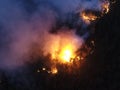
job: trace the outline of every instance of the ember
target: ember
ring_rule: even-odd
[[[58,72],[57,67],[56,69],[55,67],[51,69],[51,73],[53,74],[57,74]]]
[[[91,21],[94,21],[98,18],[100,18],[91,13],[88,13],[88,14],[84,12],[83,11],[80,15],[82,19],[85,23],[90,24]]]
[[[102,13],[105,14],[103,13],[107,14],[109,11],[110,5],[111,4],[107,1],[103,3],[101,7],[102,7]]]

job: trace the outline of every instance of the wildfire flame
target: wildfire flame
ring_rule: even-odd
[[[82,39],[78,38],[75,34],[75,32],[70,32],[69,30],[69,33],[65,32],[68,33],[64,35],[63,33],[59,35],[61,36],[60,37],[55,39],[56,42],[59,42],[57,43],[52,43],[52,46],[50,46],[55,48],[52,48],[51,53],[52,60],[56,61],[63,64],[70,63],[72,60],[73,59],[77,56],[76,53],[76,51],[80,48],[83,43]]]
[[[75,57],[75,53],[73,49],[72,51],[73,47],[71,44],[71,46],[67,45],[65,46],[62,47],[64,48],[60,48],[62,49],[57,53],[52,55],[54,55],[53,59],[59,59],[60,63],[69,63],[71,59]]]
[[[79,56],[76,52],[80,49],[81,49],[81,48],[84,43],[84,41],[82,37],[78,37],[75,32],[76,31],[70,30],[64,30],[64,28],[61,29],[63,30],[57,30],[61,32],[57,32],[54,36],[54,34],[50,35],[48,33],[48,38],[50,39],[45,41],[47,41],[44,46],[43,50],[45,54],[45,55],[49,54],[51,55],[50,60],[51,61],[53,65],[51,66],[50,70],[48,70],[45,68],[41,69],[44,71],[48,71],[46,72],[53,74],[57,74],[60,69],[58,68],[57,67],[58,64],[63,65],[69,66],[76,65],[80,64],[77,62],[80,61],[81,61],[85,59],[85,58],[88,54],[89,53],[93,53],[93,51],[90,51],[92,50],[88,48],[88,50],[83,50],[83,52],[79,51]],[[101,8],[100,11],[94,11],[86,10],[82,10],[79,15],[86,24],[90,24],[91,22],[96,20],[105,14],[109,12],[109,9],[110,3],[106,1],[101,4]],[[93,47],[94,45],[94,41],[92,41]],[[77,66],[73,66],[75,67]]]
[[[51,73],[53,74],[57,74],[58,72],[57,68],[55,67],[51,69]]]
[[[85,23],[88,24],[89,24],[93,21],[94,21],[99,18],[105,14],[107,14],[109,12],[110,8],[110,2],[108,1],[104,1],[101,5],[101,10],[100,11],[101,15],[98,16],[94,14],[91,12],[86,12],[84,9],[80,14],[80,16]]]
[[[107,14],[108,13],[110,9],[108,8],[110,8],[110,4],[109,1],[107,1],[103,3],[101,7],[102,7],[102,13],[105,14],[103,13]]]
[[[83,11],[80,15],[85,23],[89,24],[91,21],[95,21],[98,17],[91,13],[88,13],[88,14]]]
[[[65,51],[64,49],[61,56],[64,61],[69,62],[70,62],[70,58],[74,55],[72,55],[72,51],[70,49],[66,49]]]

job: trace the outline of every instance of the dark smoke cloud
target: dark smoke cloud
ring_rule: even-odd
[[[58,27],[60,28],[65,27],[69,27],[73,25],[72,29],[76,29],[79,25],[77,27],[76,23],[80,22],[81,26],[86,27],[86,26],[81,20],[78,16],[73,19],[72,15],[76,15],[77,12],[81,12],[81,10],[85,9],[96,10],[100,11],[100,4],[101,4],[99,0],[68,0],[70,1],[62,0],[28,0],[30,1],[24,0],[1,0],[0,3],[0,68],[7,69],[5,68],[13,69],[17,67],[22,66],[27,62],[29,61],[29,55],[32,43],[38,43],[40,46],[40,48],[44,48],[44,44],[46,44],[42,42],[45,42],[49,40],[54,40],[52,39],[50,31],[54,29],[55,29],[55,31],[59,28],[55,28]],[[88,36],[88,32],[82,37],[85,38]],[[69,15],[70,17],[67,16]],[[66,23],[67,21],[67,25]],[[58,24],[59,22],[59,26]]]

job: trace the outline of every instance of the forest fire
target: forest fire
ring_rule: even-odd
[[[82,38],[76,36],[78,35],[75,35],[75,32],[71,31],[67,32],[66,33],[68,34],[61,33],[57,36],[59,36],[59,38],[56,38],[53,44],[52,42],[51,45],[52,43],[51,47],[55,47],[50,51],[51,53],[51,57],[52,61],[57,62],[55,63],[65,64],[72,63],[73,60],[77,57],[76,52],[80,47],[81,49],[81,47],[83,43]],[[59,43],[54,43],[57,42]]]
[[[57,74],[58,72],[57,68],[55,67],[51,69],[51,73],[53,74]]]
[[[119,85],[116,75],[118,71],[115,65],[118,66],[119,54],[118,50],[119,34],[119,25],[118,21],[119,17],[119,2],[116,0],[0,0],[0,62],[0,90],[54,90],[67,90],[65,89],[76,90],[101,89],[113,89],[118,90],[116,83],[118,83]],[[113,56],[112,52],[116,52]],[[117,80],[112,80],[111,77],[115,79]],[[109,81],[114,81],[114,82],[109,83]],[[114,75],[114,71],[116,71]]]
[[[95,15],[91,13],[82,12],[80,16],[81,16],[82,19],[85,23],[90,24],[91,21],[94,21],[98,18],[100,18]]]
[[[76,28],[75,30],[73,29],[67,28],[63,26],[62,28],[55,30],[58,32],[54,33],[47,33],[46,37],[50,39],[46,39],[44,43],[43,52],[44,54],[42,55],[47,56],[49,53],[50,57],[50,64],[51,62],[49,69],[45,68],[42,69],[42,71],[47,71],[47,73],[53,74],[57,74],[60,70],[59,65],[63,67],[68,67],[65,69],[69,68],[69,71],[73,71],[71,70],[74,69],[80,66],[81,62],[85,62],[84,61],[88,54],[91,54],[95,51],[90,48],[92,47],[87,46],[83,37],[78,35],[76,35]],[[100,18],[101,17],[105,14],[109,12],[109,2],[107,1],[103,1],[105,2],[101,2],[100,7],[101,8],[97,10],[86,8],[88,9],[83,9],[79,12],[76,14],[79,15],[79,19],[82,20],[82,21],[84,25],[88,25],[88,26],[93,23],[90,22],[93,22]],[[95,46],[93,40],[92,42],[93,46]],[[88,37],[87,35],[86,37]]]
[[[108,13],[110,9],[109,10],[110,6],[110,3],[107,1],[103,3],[101,7],[102,7],[102,11],[103,15],[104,13],[107,14]]]
[[[104,1],[101,5],[101,10],[97,12],[95,11],[87,10],[83,10],[80,14],[80,16],[82,19],[86,24],[90,24],[91,22],[96,20],[97,19],[98,19],[103,16],[103,15],[108,13],[110,9],[110,2],[108,1]]]
[[[59,59],[59,62],[62,63],[70,63],[73,58],[75,58],[75,53],[72,49],[72,46],[63,46],[63,48],[61,48],[60,52],[59,50],[57,54],[57,51],[53,59]]]
[[[50,54],[50,61],[51,65],[50,66],[50,70],[48,69],[44,69],[43,67],[42,71],[46,71],[51,74],[56,74],[60,71],[59,70],[58,66],[60,65],[67,66],[70,68],[70,66],[74,67],[78,67],[72,64],[75,63],[79,63],[80,59],[81,59],[79,54],[77,53],[80,52],[79,50],[82,46],[84,43],[83,38],[78,36],[77,36],[75,32],[71,30],[72,31],[68,30],[68,31],[65,29],[66,30],[62,29],[64,30],[59,32],[55,35],[52,35],[52,37],[51,41],[47,42],[45,49],[44,49],[46,53],[45,55]]]

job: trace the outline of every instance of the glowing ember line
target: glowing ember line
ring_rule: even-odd
[[[66,29],[62,28],[62,29],[58,31],[61,31],[56,33],[58,34],[54,35],[51,35],[49,36],[50,40],[48,40],[47,45],[46,43],[44,48],[45,50],[45,55],[49,53],[51,56],[51,61],[50,59],[52,66],[51,65],[50,69],[47,70],[47,68],[42,68],[42,70],[47,72],[48,73],[53,74],[57,74],[60,69],[56,66],[59,65],[71,66],[71,68],[76,67],[74,68],[79,67],[79,64],[83,62],[88,54],[92,54],[94,51],[87,47],[87,45],[83,47],[85,41],[84,40],[82,37],[79,37],[77,36],[75,31],[71,30],[72,31],[68,30],[68,32]],[[94,10],[92,11],[88,9],[89,10],[85,9],[82,9],[79,13],[80,20],[82,19],[84,25],[88,25],[92,23],[90,22],[93,22],[101,17],[105,14],[109,12],[109,9],[110,3],[107,1],[103,2],[101,2],[100,5],[101,5],[99,9],[100,10],[94,11]],[[94,41],[91,41],[92,45],[95,46],[95,45]],[[81,48],[85,48],[83,49],[81,51]],[[39,70],[38,72],[40,72]],[[78,16],[78,13],[77,14]]]
[[[88,24],[92,21],[95,21],[98,17],[92,14],[93,13],[88,13],[88,14],[84,12],[83,12],[79,15],[81,16],[83,21]]]
[[[107,14],[109,11],[110,5],[111,4],[107,1],[103,3],[101,7],[102,7],[102,13],[105,14],[103,13]]]

